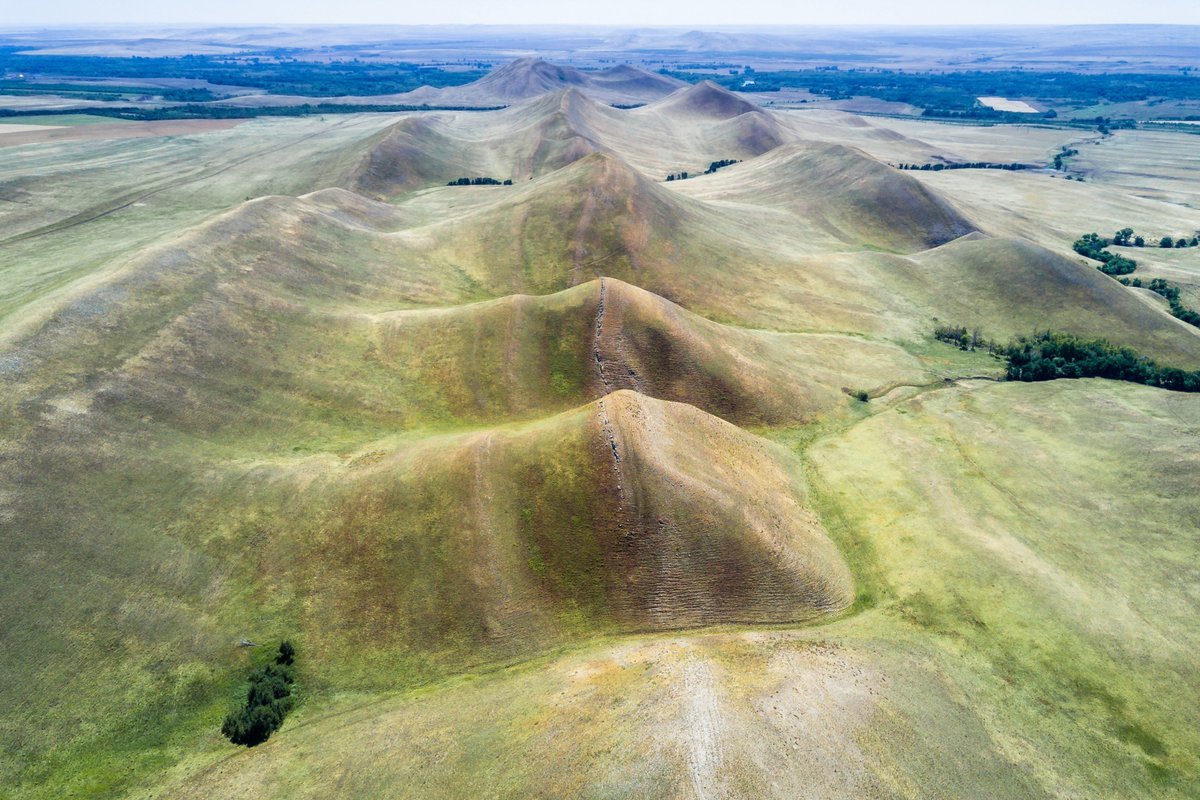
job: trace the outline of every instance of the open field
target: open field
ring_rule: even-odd
[[[1039,113],[1039,110],[1023,100],[1017,100],[1001,97],[984,96],[978,98],[979,102],[985,106],[996,110],[1017,113]]]
[[[0,136],[13,133],[21,133],[33,131],[41,131],[49,129],[61,129],[62,126],[44,124],[40,125],[36,124],[26,124],[4,123],[0,125]]]
[[[230,124],[122,123],[144,134],[57,139],[0,148],[0,643],[0,793],[7,797],[503,797],[1188,798],[1200,791],[1197,584],[1200,407],[1192,395],[1098,379],[1006,384],[1001,360],[932,341],[936,323],[974,326],[995,340],[1047,329],[1112,340],[1178,369],[1200,369],[1200,330],[1173,318],[1158,300],[1106,277],[1069,248],[1082,232],[1197,230],[1193,136],[1126,130],[1110,136],[1027,126],[979,127],[762,108],[709,82],[670,88],[623,70],[559,90],[554,66],[522,60],[495,80],[535,95],[502,110],[262,119]],[[221,718],[245,697],[244,676],[284,637],[298,644],[298,707],[266,744],[242,750],[220,735]],[[1048,161],[1070,144],[1072,182],[1049,170],[899,171],[888,163]],[[1170,277],[1195,297],[1200,249],[1144,250],[1138,275]],[[636,109],[613,108],[610,91],[628,79],[659,97]],[[512,180],[512,185],[447,186],[461,177]]]

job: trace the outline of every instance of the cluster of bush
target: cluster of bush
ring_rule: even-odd
[[[250,675],[246,701],[243,707],[227,715],[220,730],[232,743],[252,747],[265,741],[281,726],[284,718],[293,706],[294,669],[295,647],[289,642],[284,640],[280,645],[273,662],[256,669]]]
[[[1112,253],[1105,249],[1111,243],[1118,243],[1115,239],[1110,241],[1093,232],[1086,234],[1074,242],[1073,248],[1077,253],[1101,262],[1099,270],[1110,276],[1126,275],[1135,271],[1137,266],[1135,261],[1119,254]],[[1131,229],[1126,229],[1132,235]]]
[[[682,172],[668,174],[665,180],[669,182],[679,180],[687,180],[690,176],[688,172],[684,171]]]
[[[474,178],[464,177],[448,181],[447,186],[468,186],[491,185],[513,185],[512,179],[506,179],[502,181],[489,177],[476,177]]]
[[[1117,276],[1128,275],[1136,270],[1136,262],[1121,255],[1108,252],[1105,248],[1110,245],[1144,247],[1146,242],[1143,237],[1135,235],[1132,228],[1126,227],[1116,232],[1111,240],[1094,233],[1085,234],[1072,245],[1076,252],[1102,262],[1098,269],[1127,286],[1142,287],[1142,281],[1137,278],[1131,279]],[[1163,279],[1153,279],[1148,288],[1166,298],[1172,315],[1193,326],[1200,327],[1200,313],[1184,306],[1179,298],[1179,289]],[[1200,232],[1189,240],[1180,238],[1173,241],[1168,235],[1161,238],[1159,246],[1164,248],[1177,247],[1200,246]]]
[[[1027,382],[1069,378],[1098,377],[1139,383],[1184,392],[1200,392],[1200,371],[1188,371],[1162,366],[1126,347],[1113,345],[1102,339],[1088,339],[1069,334],[1046,331],[1026,337],[1021,337],[1002,345],[983,337],[979,329],[968,330],[965,326],[938,326],[934,332],[935,338],[965,350],[984,350],[1006,361],[1006,380]]]
[[[1064,145],[1059,152],[1055,156],[1053,162],[1053,168],[1057,171],[1063,171],[1066,159],[1078,155],[1078,150]]]
[[[1180,300],[1180,292],[1178,287],[1169,283],[1165,279],[1157,278],[1152,280],[1147,288],[1167,299],[1172,315],[1193,326],[1200,327],[1200,313],[1183,306]]]
[[[734,159],[721,159],[710,163],[709,167],[706,169],[704,174],[712,174],[724,167],[738,163],[738,160]]]
[[[1028,169],[1031,165],[1019,163],[972,162],[955,163],[913,164],[899,164],[898,168],[902,170],[921,171],[935,171],[965,169],[988,169],[1011,170],[1015,171]]]
[[[996,353],[997,345],[994,341],[983,338],[980,328],[969,330],[964,326],[939,326],[935,328],[934,335],[936,339],[953,345],[964,351],[971,351],[986,349],[989,354]]]

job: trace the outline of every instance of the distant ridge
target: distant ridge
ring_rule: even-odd
[[[651,103],[687,85],[680,80],[648,71],[631,65],[622,65],[599,71],[583,71],[570,66],[556,65],[537,58],[524,57],[505,64],[477,81],[462,86],[433,89],[427,87],[395,97],[410,102],[425,102],[452,105],[474,105],[485,106],[514,103],[565,89],[574,88],[582,90],[598,101],[605,103]]]
[[[522,57],[499,67],[476,81],[459,86],[437,88],[425,86],[409,92],[377,95],[355,95],[315,98],[296,95],[250,95],[218,101],[218,105],[247,106],[258,105],[287,106],[310,102],[324,102],[343,105],[400,104],[480,108],[509,105],[573,87],[587,92],[589,96],[605,104],[643,104],[656,101],[687,85],[684,81],[629,65],[621,65],[598,71],[586,71],[563,65],[556,65],[538,58]]]

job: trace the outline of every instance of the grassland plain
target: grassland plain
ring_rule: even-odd
[[[799,125],[702,84],[640,110],[612,110],[570,90],[501,112],[404,117],[260,122],[181,139],[27,145],[2,175],[24,194],[1,242],[12,277],[1,353],[0,514],[7,557],[0,567],[2,787],[15,796],[359,796],[371,787],[396,796],[791,796],[815,786],[831,797],[1188,796],[1196,781],[1194,721],[1172,706],[1194,701],[1196,678],[1183,656],[1193,642],[1195,409],[1183,396],[1092,381],[1042,386],[946,383],[998,372],[996,361],[928,342],[934,318],[983,326],[992,337],[1043,326],[1108,337],[1183,367],[1200,362],[1200,337],[1093,268],[997,229],[925,178],[890,170],[862,150],[805,140]],[[217,731],[250,664],[268,654],[235,646],[240,638],[299,643],[299,709],[268,744],[235,754]],[[847,139],[929,152],[936,146],[848,119]],[[665,171],[725,158],[736,143],[744,160],[714,175],[664,184]],[[481,169],[522,177],[513,187],[446,187],[445,182]],[[1055,201],[1073,205],[1091,186],[1044,177]],[[444,174],[405,172],[425,147]],[[201,153],[220,158],[216,172],[191,173]],[[129,203],[95,202],[112,180]],[[1073,559],[1085,534],[1099,553]],[[1133,477],[1132,451],[1152,462]]]

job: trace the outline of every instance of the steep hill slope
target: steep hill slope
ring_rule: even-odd
[[[459,177],[490,177],[523,181],[551,172],[604,147],[593,128],[599,122],[618,113],[572,89],[541,96],[493,115],[437,115],[408,117],[369,141],[347,184],[353,189],[387,197],[416,188],[442,184]]]
[[[670,172],[687,171],[699,173],[715,160],[753,158],[795,138],[777,117],[710,83],[681,89],[660,102],[633,110],[618,110],[598,102],[593,95],[573,86],[536,96],[504,110],[486,114],[457,113],[408,117],[366,143],[348,184],[351,188],[384,197],[466,176],[484,176],[521,181],[544,175],[592,152],[602,151],[615,154],[658,181]]]
[[[979,327],[998,340],[1049,328],[1120,342],[1165,361],[1188,368],[1200,367],[1200,333],[1140,299],[1136,294],[1093,268],[1020,239],[967,237],[914,257],[915,267],[905,275],[912,294],[942,320]]]
[[[6,554],[3,570],[3,699],[6,709],[4,781],[109,787],[125,779],[127,765],[87,756],[118,738],[139,770],[179,758],[171,731],[210,727],[221,713],[242,657],[233,644],[287,632],[305,642],[307,692],[402,686],[488,661],[533,655],[545,647],[601,632],[731,622],[781,622],[815,618],[845,608],[852,596],[849,573],[804,500],[793,462],[779,449],[694,408],[620,391],[582,409],[532,424],[420,438],[393,438],[310,456],[269,439],[222,444],[212,434],[184,433],[95,407],[60,404],[23,437],[6,439],[23,457],[0,464],[5,484]],[[79,670],[71,654],[84,646],[91,652],[87,670]],[[65,712],[54,698],[73,697]],[[90,720],[80,731],[76,714]]]

